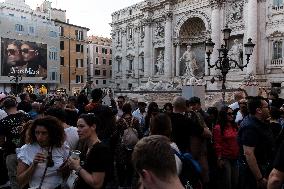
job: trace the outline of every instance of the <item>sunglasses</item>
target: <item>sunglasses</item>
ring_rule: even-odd
[[[21,52],[26,54],[30,52],[34,52],[36,50],[32,50],[27,48],[23,48],[22,50],[21,48]]]
[[[15,49],[7,49],[8,54],[13,55],[15,55],[16,51]]]

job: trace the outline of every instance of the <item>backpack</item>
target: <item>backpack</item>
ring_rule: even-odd
[[[127,127],[123,132],[121,139],[121,144],[128,150],[133,150],[135,145],[139,141],[138,134],[137,130],[133,127],[133,123],[134,119],[133,117],[130,124],[130,126],[127,122],[123,117],[123,120],[125,124]]]
[[[182,168],[181,172],[179,176],[181,183],[186,187],[184,188],[189,188],[198,189],[202,188],[201,179],[201,173],[202,169],[198,161],[195,160],[190,153],[181,153],[176,150],[177,149],[172,148],[175,155],[181,160],[182,164]]]

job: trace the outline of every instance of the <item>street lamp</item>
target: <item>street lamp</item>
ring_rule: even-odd
[[[228,55],[229,50],[228,49],[228,40],[230,39],[230,35],[232,30],[227,26],[222,30],[224,37],[224,44],[221,45],[220,49],[218,49],[219,55],[217,60],[216,60],[214,64],[210,64],[210,57],[213,51],[215,44],[216,43],[213,43],[211,38],[206,41],[205,44],[205,49],[207,56],[206,60],[207,58],[208,69],[216,67],[215,68],[216,70],[220,70],[222,75],[218,75],[219,80],[222,81],[223,99],[224,101],[224,93],[226,88],[225,84],[226,80],[226,76],[231,69],[237,68],[237,67],[243,71],[243,70],[248,64],[254,48],[255,44],[252,43],[252,39],[250,37],[245,45],[244,43],[245,53],[246,57],[247,56],[246,62],[247,63],[243,64],[243,59],[242,52],[240,52],[240,63],[239,63],[235,60],[231,59]],[[212,83],[216,82],[214,76],[211,80]]]
[[[7,76],[10,77],[14,77],[9,81],[14,81],[15,83],[15,91],[17,97],[18,94],[18,89],[19,83],[22,79],[22,75],[18,73],[20,72],[19,71],[17,67],[14,69],[14,72],[16,72],[12,75]]]

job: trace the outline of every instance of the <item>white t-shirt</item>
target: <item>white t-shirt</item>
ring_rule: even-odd
[[[62,184],[62,178],[59,172],[58,171],[59,168],[68,157],[69,151],[69,147],[64,145],[60,148],[53,148],[52,151],[52,158],[54,162],[54,166],[52,167],[48,167],[47,170],[44,180],[43,179],[42,189],[47,189],[54,188]],[[23,146],[22,146],[20,150],[18,150],[17,158],[21,160],[21,161],[29,166],[31,165],[35,156],[38,152],[44,152],[44,150],[46,154],[46,150],[41,148],[37,143],[33,143],[35,144],[27,144]],[[46,162],[44,163],[39,163],[36,168],[29,182],[29,185],[31,188],[39,186],[46,166]]]
[[[237,109],[238,107],[239,109],[239,103],[237,102],[235,102],[231,104],[230,103],[229,108],[231,108],[233,110]]]
[[[181,172],[182,168],[182,163],[179,157],[175,154],[175,158],[177,170],[178,176]],[[176,151],[180,153],[180,151],[177,145],[175,145],[177,144],[173,142],[170,144],[172,148],[176,150]]]
[[[70,147],[70,150],[75,150],[77,146],[78,140],[79,142],[79,138],[77,130],[78,130],[77,127],[70,126],[70,127],[64,129],[65,131],[66,137],[66,141],[65,139],[66,144]]]

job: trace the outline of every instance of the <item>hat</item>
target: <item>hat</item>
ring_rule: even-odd
[[[193,98],[192,96],[189,100],[189,103],[192,104],[200,104],[200,98],[195,96]]]

